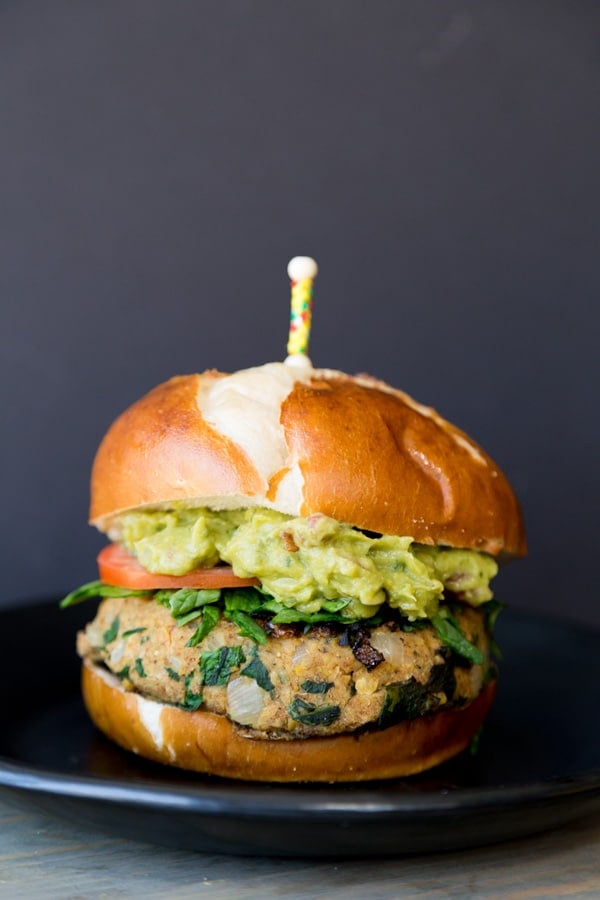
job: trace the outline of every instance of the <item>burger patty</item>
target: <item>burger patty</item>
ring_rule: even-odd
[[[157,701],[176,705],[188,710],[203,709],[229,717],[249,738],[295,738],[351,732],[367,726],[382,727],[443,709],[467,704],[478,695],[491,670],[490,643],[481,611],[463,606],[455,615],[467,639],[482,651],[484,664],[471,664],[447,647],[429,624],[417,623],[412,630],[404,630],[396,621],[381,625],[315,626],[306,631],[290,626],[272,629],[264,646],[241,635],[237,626],[223,617],[198,646],[187,646],[195,630],[193,622],[180,627],[166,608],[145,597],[105,598],[94,620],[77,636],[79,656],[101,663],[120,678],[124,687]]]

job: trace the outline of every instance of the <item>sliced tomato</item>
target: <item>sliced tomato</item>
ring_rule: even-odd
[[[238,578],[230,566],[222,565],[210,568],[198,569],[181,576],[164,575],[151,573],[142,567],[135,558],[119,545],[111,544],[101,550],[97,558],[101,582],[107,584],[126,588],[142,590],[192,588],[204,589],[219,588],[232,588],[259,585],[259,580],[255,578]]]

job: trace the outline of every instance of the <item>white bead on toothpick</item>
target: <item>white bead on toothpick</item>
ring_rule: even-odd
[[[305,279],[314,279],[318,273],[318,266],[316,262],[313,258],[305,256],[298,256],[291,259],[288,265],[287,270],[289,278],[293,282],[299,281]]]
[[[289,340],[287,348],[289,356],[287,361],[296,356],[306,357],[310,335],[312,304],[313,282],[318,272],[318,266],[313,258],[299,256],[293,258],[288,265],[288,272],[291,282],[291,306]]]

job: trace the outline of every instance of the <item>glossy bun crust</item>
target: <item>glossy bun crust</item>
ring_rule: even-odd
[[[125,691],[118,679],[87,659],[82,666],[82,685],[84,700],[91,718],[103,733],[122,747],[154,761],[202,773],[249,781],[290,782],[322,782],[359,781],[399,777],[418,773],[448,760],[466,748],[481,726],[494,699],[495,682],[489,683],[471,704],[461,709],[439,712],[383,729],[330,737],[309,738],[298,740],[258,740],[243,736],[226,717],[200,710],[192,712],[146,700],[136,693]]]
[[[327,370],[313,370],[310,377],[297,380],[275,411],[286,454],[282,465],[266,474],[260,450],[253,454],[204,418],[198,396],[225,376],[216,372],[172,378],[139,400],[112,425],[99,448],[93,468],[90,520],[102,530],[109,530],[113,516],[126,509],[177,502],[219,508],[266,506],[294,515],[321,513],[369,531],[410,536],[421,543],[477,549],[492,554],[523,555],[527,547],[519,505],[505,476],[485,452],[463,432],[401,392],[368,377],[352,377]],[[280,490],[288,475],[295,474],[296,494]]]

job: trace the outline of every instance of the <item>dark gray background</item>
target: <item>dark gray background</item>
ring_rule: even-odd
[[[523,502],[530,538],[530,557],[501,574],[497,593],[520,607],[554,611],[600,623],[596,576],[600,516],[598,386],[600,75],[598,2],[325,0],[321,2],[157,0],[85,2],[0,2],[0,222],[1,382],[4,391],[0,470],[4,512],[2,601],[59,593],[95,576],[94,555],[103,540],[85,525],[89,469],[97,443],[113,417],[143,392],[170,375],[214,367],[230,370],[285,356],[289,290],[284,270],[289,256],[308,252],[319,259],[311,355],[315,364],[377,374],[433,405],[479,440],[507,472]]]

